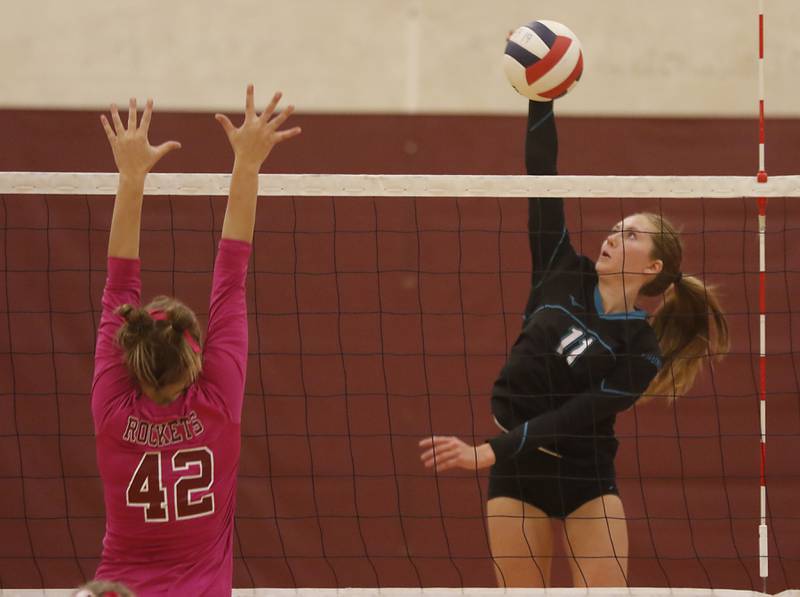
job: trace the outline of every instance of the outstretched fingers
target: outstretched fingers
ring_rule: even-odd
[[[264,121],[268,121],[273,115],[282,96],[282,92],[278,91],[274,93],[274,94],[272,99],[263,112],[259,118]]]
[[[147,99],[145,109],[142,116],[140,126],[140,130],[147,136],[149,132],[149,128],[151,120],[153,108],[153,99]]]
[[[129,102],[128,117],[128,131],[135,132],[137,124],[137,103],[136,98],[130,98]]]
[[[255,117],[254,96],[254,85],[252,84],[248,84],[246,94],[246,109],[245,113],[247,118]]]
[[[276,144],[284,141],[299,135],[302,131],[301,127],[294,127],[284,131],[280,131],[276,132],[274,137]]]
[[[181,148],[181,144],[176,141],[167,141],[154,148],[155,153],[156,157],[155,161],[160,160],[163,156],[172,151]]]
[[[270,122],[269,120],[269,125],[276,131],[295,111],[294,105],[289,105],[283,110],[274,118]]]
[[[111,110],[112,120],[116,134],[119,135],[123,133],[125,129],[119,114],[118,108],[116,104],[111,104]]]
[[[300,134],[303,130],[299,127],[293,127],[284,131],[278,130],[280,126],[286,122],[289,117],[293,114],[295,109],[293,105],[289,105],[267,124],[273,132],[273,137],[276,144],[283,142]],[[275,98],[279,97],[278,93]]]
[[[301,127],[293,127],[284,131],[278,129],[291,115],[294,111],[294,106],[289,106],[280,113],[276,112],[282,96],[281,92],[274,93],[271,100],[262,113],[257,116],[254,106],[254,86],[250,83],[247,87],[247,97],[244,122],[239,126],[235,126],[227,116],[221,113],[215,114],[215,118],[225,132],[236,158],[248,162],[262,164],[274,146],[298,135],[302,132]]]
[[[104,114],[100,114],[100,119],[101,123],[109,141],[113,145],[116,141],[116,135],[109,122],[107,118]]]
[[[229,138],[235,132],[236,128],[227,116],[219,113],[215,115],[215,119],[218,121]]]

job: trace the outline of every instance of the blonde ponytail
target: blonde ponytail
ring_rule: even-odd
[[[640,290],[644,296],[664,296],[664,302],[656,312],[651,323],[658,339],[662,355],[662,367],[645,392],[647,396],[674,398],[686,394],[692,386],[706,359],[722,357],[729,350],[729,334],[727,322],[713,287],[707,286],[699,278],[681,274],[682,247],[678,233],[670,222],[658,214],[644,213],[656,230],[653,237],[653,258],[663,260],[662,272]]]
[[[728,326],[713,288],[705,286],[701,280],[692,276],[683,276],[672,289],[661,308],[656,313],[651,323],[658,339],[662,355],[662,367],[647,391],[647,395],[672,398],[687,394],[701,370],[706,358],[721,358],[729,349]]]

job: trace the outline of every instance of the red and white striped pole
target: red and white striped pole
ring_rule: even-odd
[[[765,593],[768,574],[768,538],[766,514],[766,281],[765,276],[766,266],[765,243],[767,199],[761,196],[758,201],[759,275],[759,344],[759,394],[760,416],[760,512],[759,535],[759,570]],[[765,124],[764,59],[764,0],[759,0],[758,82],[759,102],[759,163],[757,177],[758,182],[766,183],[768,178],[765,166]]]

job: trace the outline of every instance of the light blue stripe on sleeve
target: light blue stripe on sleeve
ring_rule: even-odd
[[[512,457],[520,453],[526,442],[527,437],[528,421],[526,421],[523,426],[522,436],[523,436],[521,441],[516,451],[512,455]]]
[[[601,391],[612,394],[627,396],[636,396],[640,395],[640,393],[617,390],[606,386],[606,381],[604,378],[601,382]]]

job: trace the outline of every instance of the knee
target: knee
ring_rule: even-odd
[[[493,557],[497,586],[501,588],[541,588],[549,586],[550,561],[537,561],[532,558],[510,557]]]
[[[573,569],[573,577],[574,585],[578,587],[627,587],[627,581],[624,563],[615,558],[602,558],[589,561],[577,561]]]

